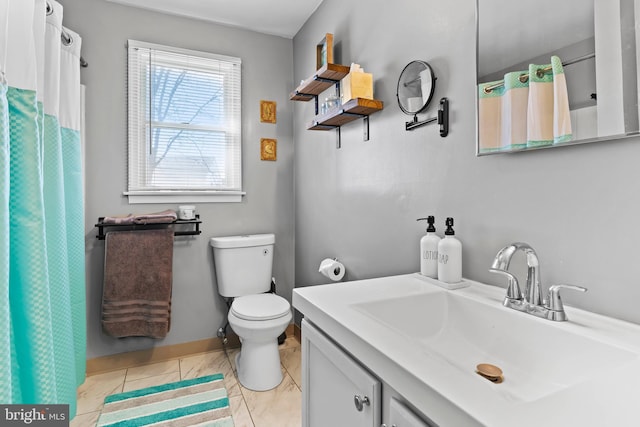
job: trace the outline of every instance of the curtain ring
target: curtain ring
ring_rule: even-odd
[[[73,38],[67,33],[63,30],[61,33],[61,40],[64,45],[67,46],[71,45],[73,42]]]
[[[54,10],[49,1],[47,1],[46,4],[46,15],[49,15],[53,14]]]

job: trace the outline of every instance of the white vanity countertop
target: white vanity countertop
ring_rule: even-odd
[[[495,427],[560,426],[640,426],[640,326],[566,306],[567,322],[552,322],[502,307],[505,289],[470,281],[471,287],[448,291],[430,283],[416,274],[397,276],[299,288],[293,290],[293,306],[318,327],[425,415],[442,427],[485,426]],[[358,308],[360,304],[379,301],[384,308],[384,301],[408,297],[415,297],[448,292],[472,300],[512,313],[515,328],[529,322],[543,322],[539,324],[528,323],[536,328],[559,328],[553,336],[562,336],[565,332],[613,347],[626,355],[623,359],[585,367],[584,379],[580,370],[572,375],[580,379],[566,384],[548,380],[554,376],[547,375],[544,382],[515,384],[509,371],[505,371],[505,383],[495,384],[475,374],[475,365],[467,371],[425,350],[418,340],[412,338],[410,333],[419,332],[422,325],[415,325],[415,331],[399,332],[374,319]],[[558,367],[552,365],[559,357],[566,366],[581,366],[586,358],[582,351],[567,351],[567,346],[558,354],[558,347],[551,341],[541,354],[545,356],[539,363],[531,362],[531,372],[549,372]],[[399,312],[397,316],[413,316],[407,312]],[[524,393],[519,394],[508,391],[517,388]],[[478,359],[478,363],[491,362]],[[531,391],[537,387],[543,391]]]

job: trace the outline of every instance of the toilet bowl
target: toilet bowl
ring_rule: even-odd
[[[282,374],[277,339],[284,331],[292,319],[292,315],[288,301],[274,294],[266,293],[236,298],[232,304],[228,317],[229,324],[235,333],[241,338],[241,351],[236,357],[236,368],[239,381],[245,387],[252,390],[263,391],[276,387],[282,380]]]
[[[256,234],[210,238],[210,244],[213,249],[215,270],[218,292],[228,302],[232,301],[228,316],[229,325],[240,338],[241,344],[240,354],[235,358],[239,382],[246,388],[259,391],[269,390],[277,386],[282,379],[278,346],[278,336],[282,334],[292,319],[291,307],[287,300],[270,292],[273,280],[271,275],[275,240],[275,234]]]

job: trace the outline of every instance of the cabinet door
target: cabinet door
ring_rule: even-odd
[[[318,329],[305,320],[302,320],[302,427],[321,427],[338,426],[361,427],[379,427],[381,418],[381,383],[353,359],[337,346]]]
[[[430,427],[430,425],[425,422],[408,409],[407,407],[394,398],[391,398],[389,410],[389,420],[388,427]]]

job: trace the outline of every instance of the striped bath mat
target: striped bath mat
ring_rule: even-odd
[[[179,427],[196,426],[234,427],[227,392],[224,386],[222,373],[207,376],[106,396],[104,406],[98,421],[96,427],[133,427],[150,425]]]

